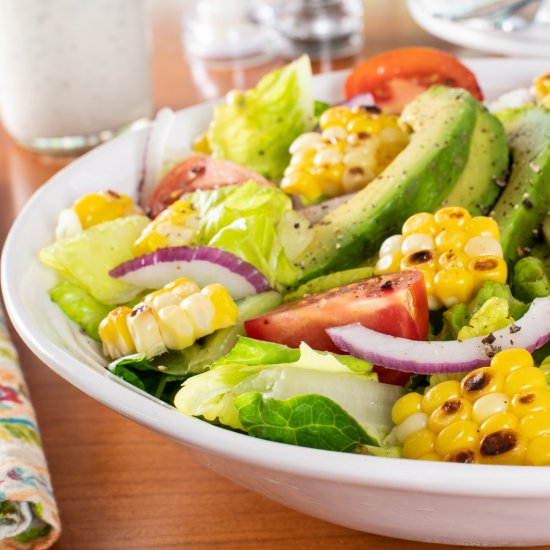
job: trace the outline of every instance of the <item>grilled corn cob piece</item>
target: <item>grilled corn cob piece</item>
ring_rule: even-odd
[[[103,350],[105,355],[114,359],[134,353],[143,353],[149,358],[171,350],[180,350],[190,346],[197,340],[220,329],[234,325],[237,319],[238,309],[225,287],[219,284],[210,284],[201,290],[192,280],[181,278],[145,296],[143,300],[132,309],[125,307],[119,307],[112,311],[99,325],[99,335],[103,344]]]
[[[550,108],[550,72],[548,72],[542,75],[541,75],[534,80],[532,88],[532,92],[536,99],[539,104],[547,108]]]
[[[415,214],[405,221],[400,235],[391,236],[382,243],[375,271],[378,274],[407,269],[417,269],[423,272],[427,290],[430,309],[435,310],[442,306],[449,307],[457,303],[469,302],[487,279],[504,283],[507,277],[507,267],[503,256],[498,225],[492,218],[481,216],[472,218],[468,211],[459,207],[447,207],[439,210],[434,214],[428,213]]]
[[[544,373],[534,365],[530,353],[523,349],[510,349],[496,354],[489,365],[475,370],[465,375],[461,382],[449,380],[428,388],[423,396],[414,392],[401,397],[395,404],[392,411],[392,417],[397,426],[395,435],[403,445],[403,455],[408,458],[472,463],[526,465],[550,465],[550,391],[546,385]]]
[[[77,200],[71,208],[66,208],[60,212],[56,229],[56,238],[59,239],[71,237],[79,233],[83,230],[98,224],[134,214],[142,214],[141,208],[135,204],[131,198],[125,195],[109,190],[100,192],[88,194]]]
[[[84,229],[108,221],[118,218],[141,212],[130,197],[110,190],[101,192],[87,194],[76,201],[73,207]]]
[[[362,107],[352,107],[338,106],[330,108],[321,115],[320,122],[321,133],[311,132],[303,134],[294,140],[289,149],[292,157],[281,184],[281,188],[288,193],[299,194],[307,200],[312,201],[325,197],[333,197],[356,191],[364,187],[389,164],[408,143],[408,136],[398,124],[398,117],[374,112]]]
[[[178,200],[171,205],[157,216],[144,230],[133,246],[134,252],[138,256],[158,250],[156,249],[176,246],[188,246],[194,243],[199,223],[199,219],[198,215],[189,202],[184,200]]]

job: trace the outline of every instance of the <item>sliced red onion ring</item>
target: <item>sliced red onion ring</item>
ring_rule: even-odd
[[[172,247],[160,249],[154,252],[140,256],[119,265],[110,271],[111,276],[120,280],[144,289],[157,289],[172,281],[181,277],[188,277],[202,287],[212,283],[218,283],[223,284],[234,299],[239,299],[249,295],[259,293],[270,289],[269,283],[265,276],[252,265],[233,254],[218,248],[203,246],[199,247]]]
[[[357,357],[384,367],[401,371],[420,374],[463,373],[489,364],[491,357],[500,350],[515,348],[524,348],[531,352],[540,347],[550,340],[550,297],[535,299],[529,309],[521,319],[509,326],[484,337],[473,338],[460,341],[416,341],[385,335],[364,327],[358,324],[329,328],[327,332],[337,347],[343,351]]]
[[[149,197],[159,181],[159,177],[162,170],[165,152],[166,140],[176,117],[174,112],[169,108],[162,108],[157,114],[149,129],[149,133],[147,137],[143,162],[143,173],[141,181],[138,188],[138,204],[144,208]]]

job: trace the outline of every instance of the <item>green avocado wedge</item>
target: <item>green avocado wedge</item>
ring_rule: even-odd
[[[467,163],[457,182],[447,197],[442,202],[441,206],[459,206],[467,209],[473,216],[482,215],[487,215],[495,203],[502,189],[502,183],[509,164],[509,151],[506,132],[502,124],[498,118],[487,111],[484,106],[478,104],[477,108],[478,112]]]
[[[512,163],[509,181],[491,214],[498,223],[500,228],[504,258],[512,265],[522,256],[526,248],[532,246],[540,225],[546,217],[550,208],[550,111],[539,107],[534,107],[506,115],[504,125],[507,132],[512,158]]]
[[[311,243],[296,263],[301,270],[300,283],[332,271],[337,271],[356,266],[377,251],[383,239],[399,231],[403,223],[410,215],[420,211],[433,211],[452,190],[466,166],[477,116],[477,102],[464,90],[435,86],[420,95],[406,107],[400,119],[413,129],[410,143],[378,177],[350,200],[326,215],[316,224],[314,237]]]

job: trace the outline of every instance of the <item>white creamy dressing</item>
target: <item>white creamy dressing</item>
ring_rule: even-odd
[[[94,135],[107,130],[113,130],[139,119],[150,116],[152,112],[152,97],[149,55],[149,38],[146,32],[145,6],[142,0],[0,0],[0,112],[4,125],[13,137],[22,142],[38,138]]]

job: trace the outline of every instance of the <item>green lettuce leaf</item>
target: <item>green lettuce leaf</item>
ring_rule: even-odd
[[[238,396],[235,400],[242,426],[251,436],[294,445],[343,452],[353,452],[361,445],[372,445],[377,443],[342,407],[330,399],[320,395],[299,395],[286,400],[266,398],[259,392],[249,392]]]
[[[63,281],[50,290],[49,295],[53,302],[57,303],[65,315],[79,326],[86,334],[97,341],[101,341],[98,334],[98,328],[101,321],[108,315],[112,308],[96,300],[87,292],[77,285],[68,281]]]
[[[241,337],[230,354],[215,362],[208,371],[187,379],[175,399],[175,406],[185,414],[204,417],[207,421],[216,421],[235,429],[243,429],[235,401],[237,396],[250,392],[260,392],[264,397],[285,400],[301,395],[319,394],[334,401],[356,420],[378,444],[391,428],[391,408],[398,397],[403,394],[403,388],[378,383],[369,363],[353,358],[313,350],[304,343],[298,351],[278,344]]]
[[[460,329],[457,336],[457,340],[462,340],[486,335],[506,327],[512,324],[514,319],[509,316],[509,304],[505,299],[497,297],[492,297],[485,302],[471,317],[468,324]]]
[[[528,256],[521,259],[515,264],[513,272],[513,281],[512,285],[514,295],[524,302],[530,302],[539,297],[545,297],[550,295],[550,280],[547,274],[543,261],[540,259],[532,256]]]
[[[120,281],[109,276],[109,271],[117,265],[134,257],[132,246],[150,220],[146,216],[136,215],[121,218],[93,226],[72,237],[60,240],[42,249],[39,254],[39,258],[45,265],[58,271],[63,277],[79,286],[99,302],[106,304],[119,304],[129,301],[139,293],[140,289]]]
[[[268,278],[272,286],[289,286],[296,280],[298,272],[287,257],[278,232],[278,225],[284,213],[292,210],[291,198],[279,189],[259,185],[252,181],[238,186],[230,186],[211,191],[198,191],[190,195],[189,199],[199,213],[200,225],[198,232],[198,244],[219,247],[232,253],[253,265]]]
[[[214,157],[233,161],[249,168],[273,181],[279,181],[290,159],[289,146],[297,136],[312,129],[314,125],[314,102],[312,92],[312,74],[308,56],[303,56],[288,65],[264,76],[255,88],[243,93],[234,92],[229,94],[226,102],[215,107],[213,118],[208,131],[208,140]]]
[[[513,320],[518,320],[524,315],[528,308],[528,305],[515,298],[507,285],[502,284],[492,281],[486,281],[478,292],[474,299],[468,304],[456,304],[443,313],[443,326],[441,332],[434,337],[435,340],[456,340],[462,327],[468,326],[473,315],[481,309],[485,303],[493,298],[497,298],[506,302],[508,306],[508,312],[507,316]],[[495,304],[502,302],[491,302]],[[481,324],[477,326],[481,329]],[[490,329],[487,334],[492,331]]]

